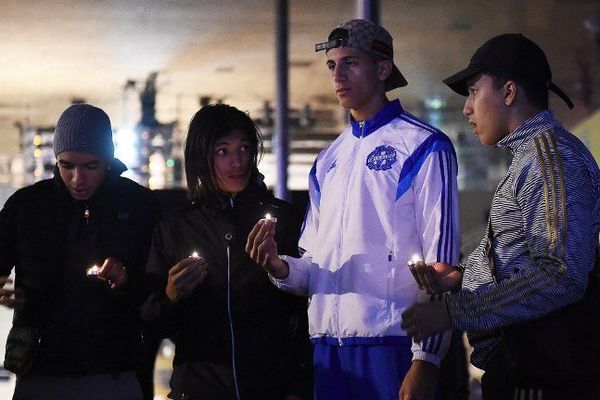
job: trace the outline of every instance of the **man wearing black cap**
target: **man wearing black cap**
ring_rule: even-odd
[[[58,161],[54,177],[19,190],[8,199],[0,215],[0,304],[15,310],[12,328],[7,339],[5,367],[18,375],[13,399],[141,399],[140,387],[135,375],[136,361],[139,355],[140,331],[137,319],[137,308],[141,294],[141,281],[150,231],[157,217],[157,204],[149,190],[119,176],[126,168],[113,154],[112,131],[109,118],[102,109],[86,104],[76,104],[64,111],[57,123],[54,141],[54,151]],[[16,279],[14,290],[3,288],[14,266]]]
[[[384,28],[366,20],[350,20],[331,31],[328,41],[316,45],[316,51],[324,50],[334,90],[340,104],[351,112],[351,123],[331,145],[319,154],[310,173],[309,188],[310,202],[300,243],[304,253],[301,258],[278,257],[271,222],[262,220],[249,237],[247,250],[254,259],[268,270],[275,285],[290,292],[310,296],[309,317],[310,334],[314,345],[315,399],[433,399],[439,363],[447,347],[448,335],[435,335],[413,343],[399,324],[401,311],[416,301],[430,301],[429,297],[420,292],[405,263],[413,257],[424,259],[443,271],[451,270],[459,255],[456,179],[457,166],[454,150],[448,137],[405,111],[398,100],[388,101],[386,92],[408,84],[393,61],[392,37]]]
[[[590,151],[558,122],[548,108],[548,90],[556,92],[571,109],[574,103],[552,82],[552,74],[544,52],[533,42],[520,34],[504,34],[491,39],[478,49],[467,67],[444,81],[452,90],[467,97],[463,112],[483,144],[509,149],[514,157],[506,175],[501,181],[492,201],[487,231],[478,248],[471,254],[462,268],[462,290],[445,296],[445,306],[418,305],[404,312],[404,324],[409,333],[416,338],[450,327],[467,331],[474,349],[471,358],[473,364],[485,370],[482,384],[484,399],[504,399],[547,400],[571,398],[580,400],[600,398],[600,342],[597,336],[600,331],[600,305],[598,291],[598,236],[600,224],[600,171]],[[417,271],[430,291],[454,290],[460,283],[460,275],[441,283],[434,278],[438,275],[429,267],[421,263]]]

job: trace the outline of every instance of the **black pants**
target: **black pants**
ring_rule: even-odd
[[[17,377],[13,400],[104,400],[108,399],[115,400],[142,400],[142,393],[134,370],[115,374],[100,374],[69,377],[55,377],[31,373],[23,377]]]
[[[463,343],[463,331],[453,330],[450,344],[447,355],[441,362],[439,376],[439,382],[441,398],[445,400],[467,400],[469,397],[469,377],[465,347]]]
[[[158,350],[159,350],[162,339],[158,336],[147,330],[144,332],[139,365],[138,365],[136,373],[138,378],[143,395],[144,400],[154,400],[154,378],[155,362]]]
[[[486,366],[485,372],[482,378],[482,394],[484,400],[600,400],[600,388],[596,385],[562,385],[558,384],[552,387],[542,387],[538,385],[526,385],[516,384],[511,376],[509,365],[502,348],[497,348],[491,356]]]
[[[514,400],[515,385],[510,376],[507,362],[503,350],[499,347],[492,354],[486,365],[485,372],[482,377],[481,383],[483,399],[486,400]]]

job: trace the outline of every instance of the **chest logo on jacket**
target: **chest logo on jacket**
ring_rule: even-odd
[[[130,219],[130,215],[129,212],[127,212],[119,211],[117,217],[119,221],[127,221]]]
[[[384,171],[390,169],[392,165],[396,162],[397,158],[396,154],[396,150],[390,146],[382,145],[377,147],[367,156],[366,163],[367,167],[373,170],[380,171]]]

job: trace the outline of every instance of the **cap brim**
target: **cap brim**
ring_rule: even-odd
[[[408,83],[394,63],[392,72],[385,82],[385,90],[388,91],[392,90],[396,88],[407,86]]]
[[[453,91],[459,94],[464,96],[468,96],[468,80],[475,76],[484,70],[484,67],[472,65],[469,65],[464,69],[449,77],[443,80],[443,83],[450,87]]]

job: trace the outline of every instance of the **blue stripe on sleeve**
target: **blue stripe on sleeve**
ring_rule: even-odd
[[[309,174],[309,178],[313,183],[315,187],[316,194],[317,200],[317,206],[320,206],[321,190],[316,175],[316,170],[317,160],[315,160]],[[311,203],[309,198],[309,201],[305,211],[304,220],[300,232],[301,236],[303,234],[307,223],[307,219],[310,208]]]
[[[306,207],[303,221],[300,232],[300,234],[301,236],[304,232],[307,222],[307,220],[310,208],[310,201],[309,201]]]
[[[396,201],[410,188],[415,177],[418,174],[428,155],[434,152],[446,152],[453,153],[454,151],[451,143],[447,137],[441,133],[436,132],[428,137],[413,153],[405,162],[400,173],[399,181],[396,196]]]
[[[444,258],[438,259],[441,260],[450,261],[451,246],[452,234],[452,214],[451,210],[452,198],[452,187],[451,170],[450,172],[451,164],[449,154],[445,153],[444,156],[445,159],[446,177],[444,184],[447,189],[447,193],[444,204],[446,217],[446,224],[443,226],[445,230],[444,250],[443,253]]]
[[[453,186],[454,180],[450,177],[452,177],[451,169],[453,168],[452,157],[448,154],[446,154],[447,162],[447,172],[448,180],[447,178],[448,187],[447,210],[447,219],[448,217],[447,232],[448,238],[446,252],[446,259],[443,259],[449,263],[453,262],[452,261],[453,249],[454,234],[453,236],[454,228],[453,230],[454,222],[454,216],[452,210],[453,194]]]
[[[316,190],[317,200],[317,205],[321,206],[320,205],[321,191],[320,186],[318,180],[316,176],[316,169],[317,161],[315,160],[311,169],[309,176],[314,185]]]
[[[428,350],[430,346],[430,337],[428,337],[424,339],[421,345],[421,350],[425,352],[429,352]]]
[[[444,163],[444,158],[440,153],[439,162],[441,177],[441,201],[442,205],[441,208],[440,229],[440,233],[438,243],[437,256],[436,260],[441,260],[443,255],[444,249],[444,245],[447,240],[447,233],[445,228],[447,224],[446,217],[447,219],[446,199],[447,195],[446,190],[446,177]]]

